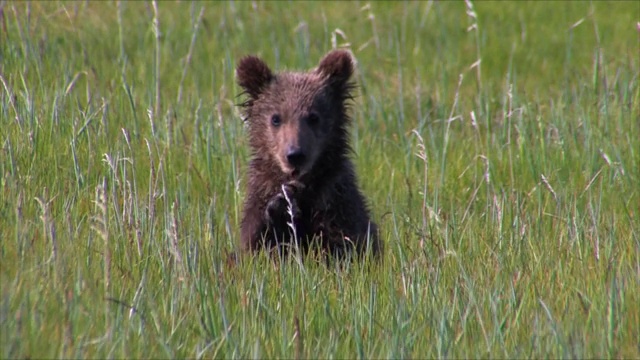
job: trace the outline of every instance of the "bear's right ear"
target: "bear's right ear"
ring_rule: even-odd
[[[244,56],[239,62],[236,68],[237,80],[238,84],[254,99],[258,97],[273,78],[273,73],[263,60],[254,56]]]
[[[333,50],[325,55],[318,66],[317,71],[327,76],[330,82],[340,90],[344,90],[344,86],[347,84],[354,71],[354,62],[352,54],[346,50],[338,49],[340,50]]]

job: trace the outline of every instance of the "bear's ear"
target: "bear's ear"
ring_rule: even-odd
[[[331,84],[335,85],[341,88],[348,82],[354,71],[354,64],[353,57],[349,51],[343,50],[334,50],[330,52],[321,60],[317,69],[318,72],[327,76]]]
[[[236,68],[237,82],[253,99],[256,99],[262,92],[266,86],[270,83],[273,78],[273,74],[271,70],[264,61],[257,57],[253,56],[244,56],[238,63]]]

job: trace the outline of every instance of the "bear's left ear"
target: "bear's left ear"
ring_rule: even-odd
[[[271,70],[264,61],[257,57],[253,56],[246,56],[240,60],[236,68],[237,82],[246,92],[253,99],[257,99],[259,95],[263,92],[265,88],[272,80],[274,76]]]
[[[320,62],[316,71],[327,76],[330,83],[340,89],[344,89],[344,87],[348,82],[354,71],[354,62],[352,54],[346,50],[333,50],[324,56],[324,57]]]

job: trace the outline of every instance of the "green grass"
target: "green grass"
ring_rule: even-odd
[[[496,358],[640,358],[640,166],[639,5],[634,2],[513,2],[445,2],[172,3],[124,2],[5,2],[0,5],[0,358],[296,358]],[[357,59],[359,92],[353,111],[353,136],[359,180],[380,225],[386,248],[383,264],[371,269],[358,263],[344,270],[311,262],[274,265],[263,256],[229,267],[224,259],[237,243],[248,148],[239,112],[233,65],[244,54],[258,54],[277,69],[314,67],[333,42],[338,46],[349,44]]]

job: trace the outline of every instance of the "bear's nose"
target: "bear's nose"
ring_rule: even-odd
[[[286,155],[287,159],[288,162],[293,166],[297,168],[302,166],[304,163],[306,159],[306,155],[304,153],[300,148],[296,147],[291,147],[288,151]]]

